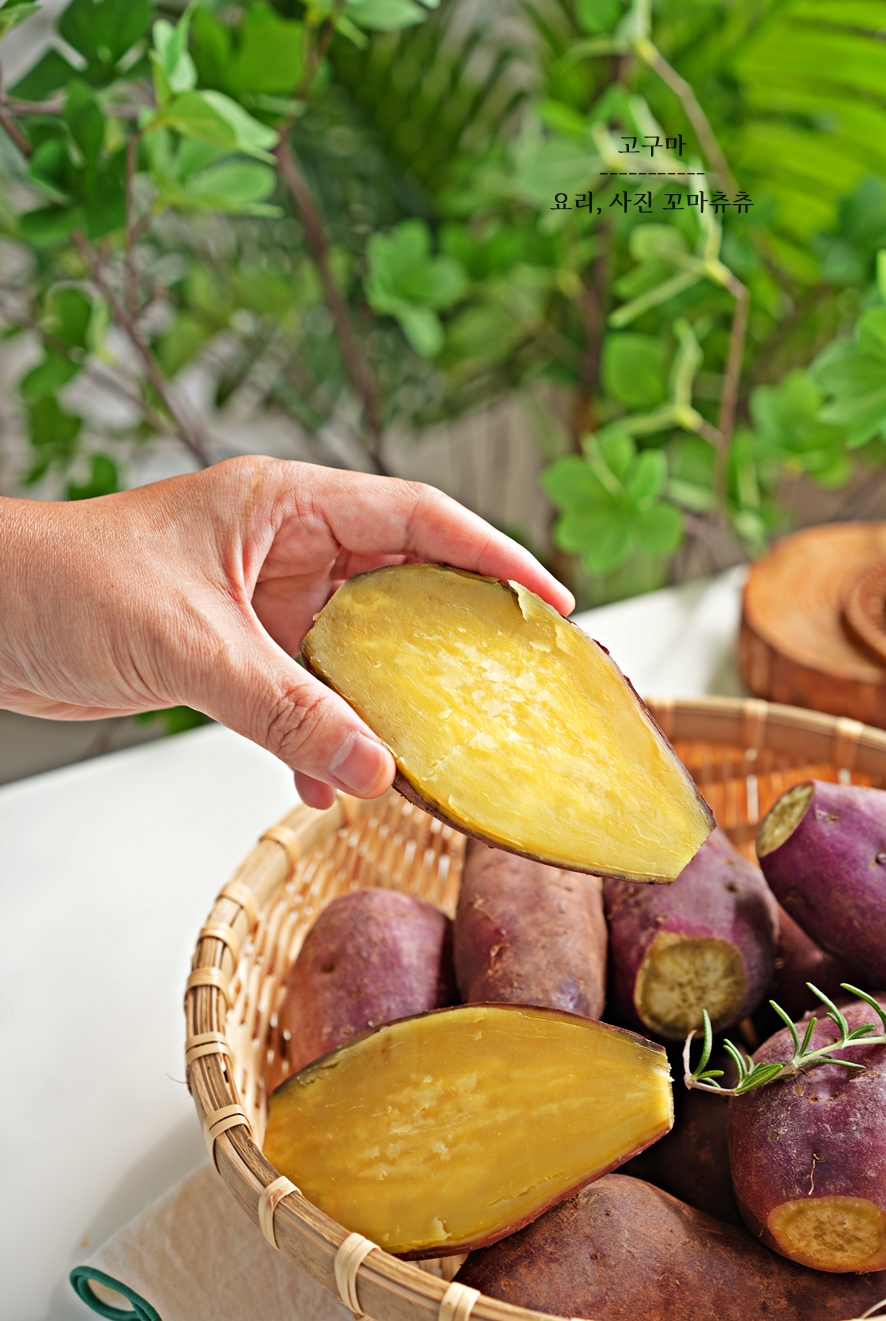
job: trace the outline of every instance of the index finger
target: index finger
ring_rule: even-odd
[[[424,561],[440,562],[500,579],[518,581],[566,616],[575,608],[574,597],[529,551],[445,494],[430,486],[394,479],[360,474],[346,506],[338,500],[329,500],[323,512],[338,543],[357,560],[401,554]]]

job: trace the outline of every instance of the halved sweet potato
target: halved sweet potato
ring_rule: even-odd
[[[264,1153],[276,1168],[295,1182],[309,1200],[349,1229],[364,1234],[390,1252],[412,1258],[444,1256],[494,1242],[531,1221],[563,1198],[626,1160],[669,1130],[674,1115],[666,1052],[635,1034],[559,1010],[499,1004],[444,1009],[380,1028],[318,1060],[282,1084],[271,1097]]]
[[[562,868],[647,881],[673,881],[714,827],[710,812],[682,764],[608,653],[526,588],[439,565],[414,564],[383,568],[348,580],[323,608],[303,643],[307,667],[344,697],[394,753],[401,792],[458,829],[494,845]]]

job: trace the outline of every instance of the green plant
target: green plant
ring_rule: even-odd
[[[716,1080],[723,1077],[723,1070],[707,1069],[712,1050],[713,1036],[709,1015],[703,1010],[703,1049],[695,1069],[690,1068],[690,1048],[696,1032],[689,1033],[684,1046],[684,1082],[687,1088],[707,1091],[726,1096],[737,1096],[765,1085],[780,1077],[790,1077],[816,1065],[833,1064],[849,1069],[864,1069],[863,1065],[837,1057],[836,1053],[860,1042],[866,1045],[886,1045],[886,1012],[872,996],[846,983],[841,984],[844,990],[864,1001],[875,1010],[881,1021],[882,1031],[872,1024],[866,1024],[850,1029],[846,1018],[833,1002],[810,982],[806,983],[827,1009],[827,1016],[837,1027],[840,1035],[838,1040],[816,1049],[809,1048],[817,1021],[814,1016],[809,1018],[801,1041],[794,1024],[786,1012],[773,1001],[768,1002],[789,1030],[794,1049],[791,1059],[782,1062],[762,1063],[757,1064],[726,1039],[723,1044],[736,1066],[738,1078],[736,1086],[726,1089]]]
[[[704,544],[712,567],[760,549],[787,518],[779,495],[785,478],[797,474],[830,488],[845,486],[860,465],[883,470],[886,336],[876,254],[886,246],[883,83],[886,0],[755,0],[746,4],[650,0],[502,0],[493,19],[450,0],[250,0],[238,8],[198,2],[183,12],[169,0],[73,0],[56,21],[69,55],[52,48],[0,100],[3,235],[18,255],[0,293],[0,316],[9,333],[30,333],[42,354],[18,382],[32,459],[23,480],[81,497],[118,487],[140,445],[171,433],[198,464],[226,452],[187,395],[187,371],[211,359],[216,409],[285,410],[319,462],[343,462],[329,431],[345,431],[364,466],[385,470],[385,434],[396,425],[415,431],[514,391],[529,402],[549,464],[542,483],[558,514],[551,534],[587,603],[664,580],[685,537]],[[538,390],[553,382],[574,399],[568,428],[543,417]],[[10,0],[0,5],[0,36],[35,6]],[[85,407],[95,390],[117,410]]]

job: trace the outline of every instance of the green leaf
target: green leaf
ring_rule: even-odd
[[[204,321],[186,312],[179,312],[170,326],[159,336],[154,345],[154,349],[164,375],[171,379],[186,365],[187,365],[212,337],[213,328]]]
[[[600,166],[599,158],[574,138],[555,135],[543,137],[530,127],[519,136],[513,150],[513,185],[518,195],[533,206],[550,210],[555,207],[555,193],[564,192],[571,196],[576,192],[587,192]]]
[[[82,425],[82,419],[65,411],[53,395],[46,395],[27,405],[27,413],[30,445],[37,451],[37,457],[25,480],[27,485],[39,480],[54,462],[65,464],[74,456],[77,441]]]
[[[121,76],[120,64],[138,42],[147,35],[151,17],[150,0],[72,0],[58,20],[58,33],[86,60],[86,67],[80,75],[92,86],[104,86]],[[131,63],[125,72],[132,73]]]
[[[612,429],[599,433],[596,438],[584,438],[582,443],[589,460],[592,464],[598,455],[619,485],[624,483],[634,463],[636,452],[636,445],[632,437],[615,425]]]
[[[47,207],[24,213],[19,219],[19,232],[25,240],[36,245],[52,244],[68,239],[75,230],[84,227],[86,218],[84,209],[81,205],[69,208]]]
[[[92,456],[89,476],[85,483],[80,484],[69,482],[66,489],[66,499],[71,500],[89,499],[113,493],[119,490],[119,472],[116,462],[108,455],[97,453]]]
[[[45,325],[54,338],[73,348],[87,349],[90,345],[90,330],[95,309],[93,301],[79,288],[63,286],[51,289],[47,298]]]
[[[38,11],[41,6],[37,3],[32,3],[27,0],[8,0],[0,6],[0,41],[8,34],[13,28]]]
[[[225,68],[225,90],[236,96],[251,94],[286,95],[297,88],[303,76],[303,28],[301,23],[281,18],[262,0],[246,9],[236,51]]]
[[[561,511],[577,510],[606,501],[609,495],[583,458],[577,455],[569,455],[558,460],[544,470],[541,479],[542,488],[556,508]]]
[[[261,204],[275,191],[276,173],[269,166],[255,162],[234,162],[216,165],[190,177],[179,195],[178,206],[188,202],[196,208],[232,213],[275,216],[281,214],[280,208]]]
[[[11,95],[23,100],[30,101],[42,100],[53,92],[67,84],[69,80],[78,76],[78,70],[58,51],[51,47],[37,62],[10,90]]]
[[[382,31],[393,31],[423,23],[427,16],[427,10],[412,0],[352,0],[345,7],[345,16],[360,29]]]
[[[576,9],[576,19],[580,28],[583,32],[594,34],[612,32],[624,12],[620,0],[577,0]]]
[[[22,399],[27,403],[33,403],[45,397],[50,396],[76,376],[80,370],[80,365],[67,358],[48,352],[43,360],[24,375],[19,382],[19,389]]]
[[[667,480],[667,462],[665,454],[660,449],[649,449],[638,454],[626,480],[626,492],[639,504],[656,500],[663,490]]]
[[[559,520],[555,528],[555,538],[562,549],[580,554],[583,563],[592,574],[603,575],[613,570],[627,558],[632,548],[632,540],[629,523],[622,512],[616,509],[599,508],[567,513]]]
[[[82,80],[74,79],[68,85],[64,116],[72,137],[79,149],[87,167],[93,171],[96,166],[101,152],[104,139],[104,118],[100,104],[92,91]]]
[[[191,17],[190,10],[186,10],[179,22],[174,26],[165,19],[158,19],[154,24],[152,32],[154,49],[152,59],[161,72],[165,86],[171,92],[184,92],[195,88],[197,80],[197,71],[188,49],[188,42]]]
[[[652,336],[627,332],[607,335],[604,341],[602,357],[602,382],[608,394],[630,408],[643,409],[652,407],[666,397],[665,347],[661,340]]]
[[[877,307],[868,311],[862,316],[858,326],[857,337],[859,351],[879,360],[883,364],[882,370],[886,378],[886,308]]]
[[[165,125],[186,136],[211,145],[241,151],[270,161],[269,150],[278,141],[278,134],[252,117],[235,102],[222,93],[214,91],[187,91],[174,96],[147,126],[146,131]]]
[[[678,510],[669,504],[659,503],[650,509],[638,511],[631,522],[638,546],[652,555],[662,556],[672,554],[681,543],[683,538],[683,520]]]
[[[400,325],[406,338],[412,347],[421,357],[432,358],[437,357],[443,348],[444,338],[443,327],[435,312],[428,307],[394,300],[390,310]]]
[[[652,224],[640,224],[631,231],[628,242],[629,253],[638,262],[657,262],[674,263],[676,259],[688,255],[689,245],[685,235],[672,225]]]

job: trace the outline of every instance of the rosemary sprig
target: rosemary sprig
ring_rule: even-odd
[[[841,983],[842,988],[869,1004],[877,1012],[883,1030],[878,1036],[876,1025],[866,1023],[850,1030],[847,1020],[831,999],[811,983],[806,983],[810,990],[820,999],[827,1010],[827,1017],[834,1022],[840,1033],[840,1040],[814,1050],[809,1046],[818,1019],[811,1017],[802,1040],[788,1014],[773,1000],[768,1002],[790,1030],[794,1048],[792,1058],[787,1061],[755,1064],[750,1055],[744,1055],[730,1040],[724,1040],[723,1046],[735,1063],[738,1075],[737,1086],[725,1088],[716,1080],[723,1077],[723,1070],[707,1069],[712,1050],[713,1036],[709,1014],[703,1009],[703,1044],[701,1056],[694,1070],[690,1066],[690,1048],[696,1032],[690,1032],[683,1049],[684,1083],[687,1088],[709,1091],[724,1096],[738,1096],[769,1083],[778,1077],[791,1076],[816,1065],[831,1063],[850,1069],[864,1069],[863,1065],[837,1058],[833,1055],[864,1038],[865,1045],[886,1045],[886,1010],[869,994],[847,983]]]

